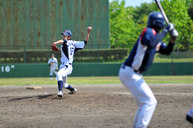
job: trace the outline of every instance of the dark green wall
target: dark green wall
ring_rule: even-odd
[[[93,29],[87,48],[109,48],[109,5],[108,0],[0,0],[0,46],[0,50],[5,48],[10,49],[24,49],[24,47],[27,49],[45,49],[50,48],[50,44],[54,41],[58,40],[62,38],[61,33],[63,31],[66,29],[70,29],[73,34],[72,38],[75,40],[85,40],[86,28],[91,25]]]
[[[0,64],[0,77],[42,77],[49,76],[49,69],[48,64],[4,64]]]
[[[0,77],[48,77],[49,75],[49,69],[48,64],[0,64]],[[121,65],[120,63],[109,64],[93,63],[74,63],[73,66],[73,74],[72,72],[71,76],[118,76],[118,72]],[[147,72],[143,73],[143,75],[149,75],[147,76],[156,75],[193,75],[193,63],[173,63],[175,64],[167,63],[154,63],[151,67]]]
[[[187,62],[185,63],[154,63],[147,72],[143,73],[145,75],[193,75],[193,62]]]

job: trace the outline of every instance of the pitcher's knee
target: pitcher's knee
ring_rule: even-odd
[[[55,75],[57,76],[57,81],[63,81],[63,78],[61,72],[59,72]]]

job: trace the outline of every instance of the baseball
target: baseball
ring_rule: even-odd
[[[92,27],[90,26],[87,28],[90,30],[92,30]]]
[[[87,29],[87,32],[89,32],[93,29],[92,28],[90,25]]]

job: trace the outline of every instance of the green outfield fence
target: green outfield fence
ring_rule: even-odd
[[[61,54],[60,56],[60,52],[52,52],[50,47],[46,49],[36,49],[32,50],[26,49],[25,48],[22,50],[0,50],[0,64],[11,63],[46,63],[53,53],[54,53],[56,58],[59,60],[60,60]],[[74,60],[74,62],[100,62],[104,63],[109,62],[122,62],[128,57],[129,53],[128,49],[126,48],[120,48],[112,49],[114,48],[111,48],[107,49],[87,49],[79,50],[79,51],[75,53]],[[154,61],[154,62],[158,63],[163,62],[169,63],[167,62],[193,62],[193,52],[172,52],[172,54],[168,56],[164,55],[156,54]]]
[[[1,78],[12,77],[49,77],[49,69],[48,64],[42,63],[44,64],[0,64],[0,76]],[[121,65],[121,63],[111,63],[107,64],[97,63],[74,63],[73,66],[73,74],[72,72],[71,76],[118,76],[119,69]],[[193,75],[193,62],[188,62],[190,63],[154,63],[152,66],[147,72],[146,72],[142,74],[148,76],[155,75]]]
[[[47,49],[53,41],[61,39],[61,32],[67,29],[71,30],[73,34],[72,39],[77,40],[84,40],[87,26],[92,26],[93,28],[92,34],[90,35],[90,39],[87,48],[91,49],[94,48],[110,48],[109,41],[109,4],[108,0],[0,0],[0,50],[11,49],[23,49],[25,46],[25,49]]]

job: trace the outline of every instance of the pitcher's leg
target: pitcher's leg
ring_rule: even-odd
[[[62,89],[63,87],[63,81],[58,81],[58,97],[63,97]]]
[[[67,77],[67,72],[64,70],[67,68],[62,68],[62,70],[61,68],[57,74],[58,88],[58,97],[63,97],[62,89],[64,84],[63,80],[63,76],[66,75]]]
[[[69,94],[73,94],[77,92],[77,90],[78,89],[74,88],[67,83],[67,76],[65,76],[64,78],[63,76],[64,86],[63,84],[64,88],[65,88],[69,90],[70,90]]]

